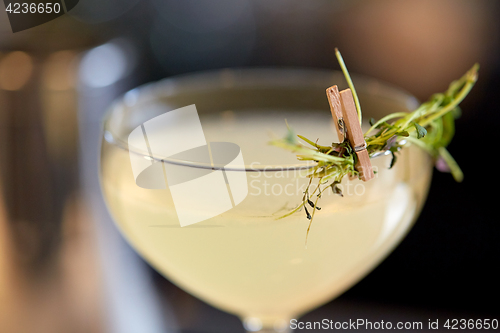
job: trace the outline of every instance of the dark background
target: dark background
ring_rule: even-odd
[[[456,135],[449,148],[466,176],[462,184],[455,183],[451,175],[435,171],[428,199],[416,224],[398,248],[368,276],[331,304],[322,307],[319,311],[326,311],[335,304],[374,304],[373,306],[406,307],[483,317],[498,315],[500,239],[497,166],[497,141],[500,122],[500,109],[497,102],[500,85],[500,19],[500,3],[496,1],[476,0],[398,1],[270,0],[245,1],[241,0],[191,1],[129,0],[117,3],[111,1],[81,0],[79,5],[68,15],[40,27],[15,35],[3,28],[0,38],[0,46],[4,52],[20,49],[35,54],[43,54],[70,47],[81,52],[117,37],[124,38],[133,47],[137,62],[133,81],[118,88],[120,94],[136,85],[175,75],[216,68],[269,66],[338,69],[334,54],[334,47],[340,48],[350,72],[372,76],[399,86],[424,101],[433,93],[445,90],[452,80],[458,78],[477,61],[481,64],[479,81],[462,105],[462,117],[457,120]],[[197,302],[153,272],[155,282],[175,301],[177,313],[190,312]],[[56,185],[57,190],[69,193],[80,185]]]

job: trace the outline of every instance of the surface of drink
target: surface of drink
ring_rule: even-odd
[[[370,271],[394,248],[411,226],[425,199],[431,174],[428,156],[416,147],[407,147],[402,150],[394,167],[388,170],[392,155],[378,157],[372,160],[376,172],[376,178],[368,182],[344,179],[341,186],[344,197],[332,193],[331,189],[326,190],[320,199],[306,244],[306,233],[309,223],[304,210],[282,219],[277,219],[295,208],[301,201],[308,181],[298,169],[285,167],[299,163],[294,154],[267,144],[274,137],[282,137],[286,131],[285,119],[296,132],[323,145],[328,145],[335,140],[329,112],[273,110],[258,110],[236,111],[226,110],[205,115],[200,113],[201,122],[207,142],[226,141],[239,144],[247,169],[226,171],[229,177],[234,173],[246,173],[249,194],[239,205],[213,218],[185,227],[180,226],[169,189],[145,189],[136,185],[130,162],[129,152],[103,140],[101,180],[107,204],[120,230],[136,250],[159,272],[182,288],[212,305],[245,318],[259,318],[266,326],[301,314],[330,300],[350,287]]]

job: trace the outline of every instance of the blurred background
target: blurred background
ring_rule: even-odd
[[[433,93],[441,91],[478,61],[481,65],[479,82],[462,105],[463,115],[457,122],[457,134],[449,149],[465,173],[464,183],[456,184],[450,175],[435,172],[428,199],[419,220],[395,252],[361,282],[334,301],[307,314],[303,320],[365,318],[371,320],[420,320],[448,318],[498,318],[500,238],[495,154],[500,112],[496,102],[500,86],[500,2],[493,0],[424,0],[418,1],[366,0],[82,0],[70,13],[40,26],[12,34],[4,7],[0,4],[0,333],[90,332],[133,333],[173,332],[244,332],[238,319],[206,305],[169,283],[133,253],[114,227],[102,201],[97,177],[101,115],[113,100],[135,86],[175,75],[216,68],[270,66],[338,69],[333,48],[339,47],[352,73],[368,75],[399,86],[424,101]]]

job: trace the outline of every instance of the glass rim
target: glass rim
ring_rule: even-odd
[[[272,88],[281,87],[315,87],[325,89],[334,84],[345,83],[345,79],[342,71],[310,68],[278,67],[251,67],[247,68],[234,68],[202,71],[174,76],[141,85],[124,93],[109,106],[102,117],[102,139],[112,145],[129,152],[159,162],[189,167],[208,169],[223,169],[227,171],[264,172],[289,171],[302,171],[314,167],[317,163],[291,163],[279,165],[260,165],[256,167],[247,165],[228,167],[172,158],[151,156],[146,152],[130,149],[127,140],[114,133],[110,128],[110,122],[118,109],[128,105],[132,99],[136,103],[141,103],[174,95],[180,92],[224,89],[233,88],[242,88],[255,86],[261,88],[268,86]],[[367,76],[351,74],[358,92],[368,90],[362,87],[373,86],[376,90],[376,95],[405,101],[408,111],[418,107],[418,100],[408,92],[387,82]],[[388,154],[390,152],[379,152],[369,158],[374,158]]]

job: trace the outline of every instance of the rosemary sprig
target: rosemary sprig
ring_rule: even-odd
[[[362,115],[360,103],[353,83],[342,56],[338,48],[335,48],[335,54],[348,85],[351,90],[355,104],[358,115],[358,118],[361,125],[362,122]]]
[[[456,181],[460,182],[463,178],[463,174],[458,165],[446,148],[453,136],[455,130],[454,121],[460,114],[459,104],[468,94],[477,80],[479,65],[475,65],[459,79],[451,83],[445,92],[432,95],[430,99],[411,112],[399,112],[387,115],[377,121],[370,119],[370,128],[364,133],[367,149],[371,157],[382,152],[389,151],[392,155],[390,169],[397,162],[397,151],[410,144],[414,144],[427,152],[435,159],[437,168],[442,170],[444,164]],[[342,143],[333,143],[329,145],[321,145],[300,135],[296,135],[290,127],[284,139],[271,141],[270,144],[290,151],[296,154],[298,159],[317,162],[314,166],[310,168],[305,176],[310,179],[301,202],[295,209],[279,218],[290,216],[303,208],[309,221],[306,238],[306,242],[315,213],[318,209],[317,204],[323,192],[329,188],[336,194],[342,195],[338,185],[346,175],[359,176],[359,172],[354,169],[356,155],[347,140]],[[336,50],[337,58],[355,99],[358,115],[361,122],[361,110],[354,86],[339,51]],[[312,214],[307,210],[308,205],[312,210]],[[314,202],[310,199],[316,194]]]

